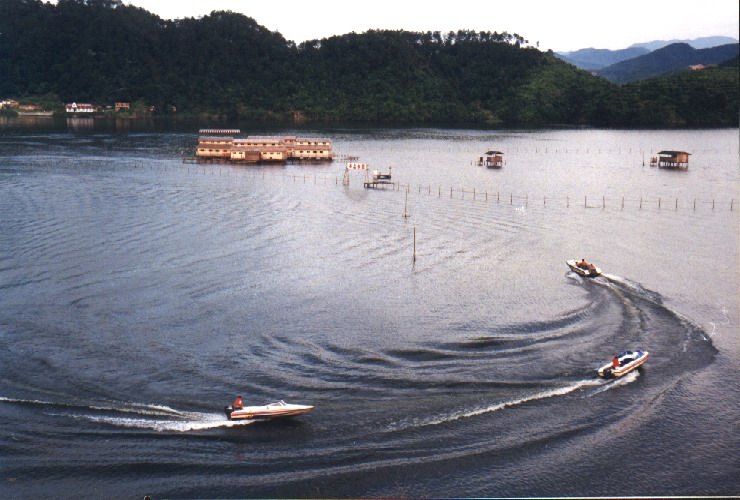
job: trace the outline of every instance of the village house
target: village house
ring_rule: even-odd
[[[126,102],[115,102],[114,107],[116,112],[117,111],[128,111],[130,108],[130,103]]]

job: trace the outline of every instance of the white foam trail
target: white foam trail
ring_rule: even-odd
[[[634,370],[626,375],[611,382],[606,383],[601,387],[589,394],[587,397],[590,397],[596,394],[602,393],[606,391],[614,388],[623,386],[633,382],[639,377],[639,370]]]
[[[582,388],[601,384],[599,380],[591,379],[581,381],[569,386],[554,389],[538,393],[519,399],[498,403],[488,406],[467,410],[460,411],[426,419],[414,419],[408,422],[402,422],[391,426],[391,430],[399,430],[430,425],[436,425],[456,420],[480,415],[519,405],[528,402],[567,394]]]
[[[173,420],[156,420],[82,415],[75,416],[75,418],[83,418],[91,421],[98,422],[120,427],[146,429],[150,429],[160,432],[182,432],[202,430],[223,427],[231,427],[247,425],[255,422],[257,420],[242,420],[236,421],[226,420],[223,415],[213,414],[200,414],[201,419],[183,421]]]
[[[0,402],[38,405],[50,409],[66,410],[71,409],[78,410],[90,410],[112,412],[135,413],[139,415],[157,417],[171,417],[167,420],[142,418],[130,418],[84,414],[56,413],[45,413],[52,416],[69,417],[104,423],[121,427],[152,429],[159,432],[166,431],[182,432],[215,428],[220,427],[231,427],[251,424],[257,420],[246,420],[232,421],[228,420],[220,413],[183,412],[166,406],[160,405],[133,403],[123,403],[119,406],[107,405],[89,405],[69,403],[59,403],[32,399],[12,398],[0,396]]]
[[[39,400],[31,400],[12,398],[4,397],[0,396],[0,401],[4,402],[19,403],[41,404],[49,404]]]
[[[195,414],[188,412],[183,412],[169,407],[158,405],[149,405],[141,404],[127,403],[120,406],[104,405],[106,406],[92,405],[88,407],[91,409],[105,411],[110,411],[128,413],[134,413],[143,415],[160,416],[170,416],[189,417]]]
[[[166,416],[191,417],[196,414],[189,412],[184,412],[165,406],[159,405],[132,403],[123,403],[117,406],[112,404],[108,405],[88,405],[76,403],[56,402],[38,400],[32,399],[10,398],[0,396],[0,402],[42,405],[46,407],[58,407],[84,409],[88,409],[102,411],[129,413],[134,413],[143,415],[160,416]]]
[[[713,329],[712,330],[708,335],[710,338],[715,334],[716,327],[715,323],[710,321],[709,323],[711,324]],[[707,340],[706,337],[705,340]]]

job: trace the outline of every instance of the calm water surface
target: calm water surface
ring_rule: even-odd
[[[197,497],[735,495],[740,491],[740,438],[736,428],[740,394],[738,214],[739,189],[738,130],[666,131],[517,131],[415,130],[296,132],[332,138],[336,151],[392,173],[403,189],[376,191],[362,189],[362,173],[352,173],[349,187],[341,184],[343,164],[240,167],[183,164],[179,158],[196,143],[198,133],[20,130],[11,127],[0,130],[0,487],[1,497]],[[219,410],[238,392],[254,405],[278,399],[317,405],[311,414],[283,422],[228,422]],[[646,368],[613,383],[597,379],[595,369],[625,348],[651,351]],[[690,170],[681,173],[642,166],[661,148],[691,151]],[[594,258],[606,275],[588,282],[567,271],[565,259]],[[507,165],[499,171],[471,165],[487,149],[503,149]],[[414,227],[417,258],[412,262]]]

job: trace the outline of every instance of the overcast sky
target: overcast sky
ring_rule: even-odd
[[[167,19],[204,16],[215,10],[228,10],[245,14],[270,30],[280,32],[286,39],[298,42],[371,29],[402,29],[410,31],[455,31],[463,29],[517,33],[534,44],[539,41],[541,50],[567,51],[590,47],[613,49],[625,48],[633,43],[655,40],[686,39],[720,35],[738,38],[738,18],[739,0],[457,0],[443,2],[435,0],[369,0],[364,1],[338,0],[123,0],[127,4],[136,5]]]

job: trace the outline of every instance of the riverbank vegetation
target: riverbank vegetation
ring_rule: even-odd
[[[263,27],[244,15],[219,11],[198,19],[164,20],[140,8],[123,5],[119,0],[60,0],[54,5],[35,0],[3,0],[0,4],[0,92],[0,97],[30,98],[53,94],[65,102],[136,102],[162,112],[176,109],[178,116],[212,116],[281,123],[352,123],[365,124],[511,126],[573,125],[618,127],[738,126],[738,65],[691,71],[619,86],[559,60],[552,53],[539,50],[518,34],[464,31],[450,32],[367,31],[296,44]]]

